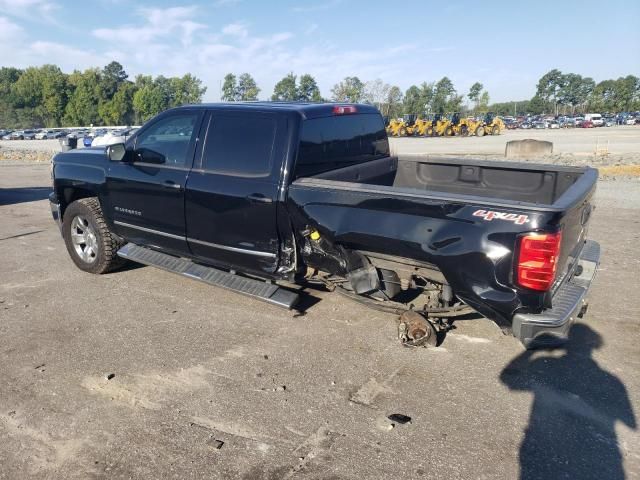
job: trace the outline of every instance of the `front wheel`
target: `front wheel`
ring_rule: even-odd
[[[476,129],[475,133],[477,137],[481,137],[484,136],[485,132],[485,131],[484,127],[480,126]]]
[[[123,265],[125,260],[117,256],[117,251],[124,244],[115,235],[111,233],[106,223],[99,203],[96,198],[86,198],[74,202],[65,210],[62,231],[68,253],[78,268],[89,273],[102,274],[113,270]]]

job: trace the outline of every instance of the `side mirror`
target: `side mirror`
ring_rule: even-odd
[[[116,144],[107,146],[106,152],[109,160],[114,161],[122,161],[126,153],[125,143],[120,143]]]

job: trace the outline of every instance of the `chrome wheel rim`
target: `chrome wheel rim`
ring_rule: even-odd
[[[78,215],[71,221],[71,240],[76,253],[81,260],[87,263],[92,263],[96,261],[98,254],[98,244],[96,235],[94,230],[86,217]]]

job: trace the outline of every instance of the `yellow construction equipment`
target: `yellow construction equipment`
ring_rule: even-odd
[[[440,113],[434,115],[431,125],[427,126],[426,131],[426,136],[453,136],[454,134],[453,125],[451,120]]]
[[[494,112],[488,112],[484,118],[484,125],[485,133],[492,135],[499,135],[505,127],[505,125],[501,118],[496,116]]]
[[[427,136],[427,130],[431,122],[424,119],[420,118],[415,114],[405,114],[402,119],[391,119],[386,127],[388,135],[397,137],[410,136]]]
[[[454,126],[454,131],[455,135],[464,136],[464,137],[474,135],[482,137],[485,133],[485,130],[482,122],[476,120],[472,118],[461,118],[463,119],[458,119]]]
[[[414,126],[418,115],[412,114],[405,114],[402,119],[391,119],[387,127],[386,127],[388,135],[398,137],[402,137],[414,134]]]

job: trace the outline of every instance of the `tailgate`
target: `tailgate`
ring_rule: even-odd
[[[559,223],[562,233],[562,241],[557,268],[557,277],[553,289],[554,293],[563,282],[575,269],[586,241],[589,222],[594,209],[593,198],[595,193],[598,174],[596,169],[588,168],[580,178],[555,202],[553,206],[562,209],[562,215]]]

